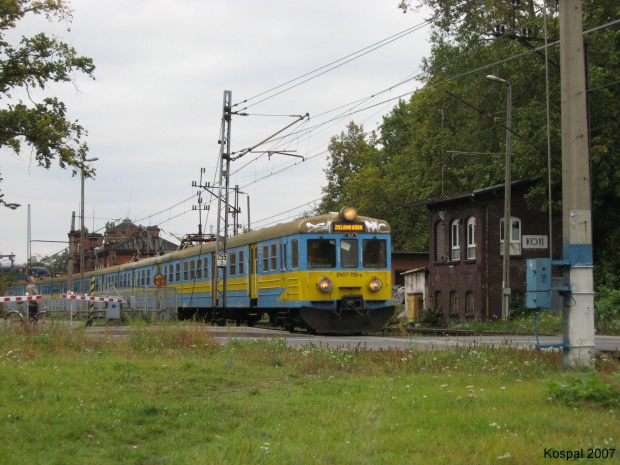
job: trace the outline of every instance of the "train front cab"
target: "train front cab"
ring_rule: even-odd
[[[307,266],[307,284],[299,315],[307,326],[318,332],[365,332],[379,330],[393,314],[394,308],[391,303],[391,281],[389,249],[389,236],[382,234],[353,234],[326,237],[318,235],[309,235],[305,238],[305,254]]]
[[[272,322],[281,325],[290,330],[296,326],[305,327],[312,332],[329,333],[353,333],[379,330],[393,314],[394,308],[391,301],[390,242],[389,225],[384,222],[354,216],[349,222],[328,221],[319,225],[309,222],[301,227],[299,233],[291,236],[279,238],[279,244],[274,241],[259,244],[257,249],[258,289],[258,305],[266,309]],[[278,251],[280,256],[273,256]]]

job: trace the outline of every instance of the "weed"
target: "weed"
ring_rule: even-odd
[[[620,372],[613,373],[610,379],[615,385],[610,382],[605,382],[595,370],[590,368],[579,374],[566,374],[564,377],[564,382],[550,381],[547,383],[550,394],[552,398],[560,400],[569,405],[574,405],[582,403],[590,403],[604,407],[620,407],[620,386],[618,383]]]

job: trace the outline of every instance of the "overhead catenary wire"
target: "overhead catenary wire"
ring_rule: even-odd
[[[256,95],[233,105],[235,107],[248,102],[300,80],[302,81],[298,83],[250,105],[239,111],[243,111],[305,83],[356,59],[361,57],[384,46],[410,34],[430,24],[430,19],[391,36],[348,55],[284,83],[271,88]],[[307,77],[309,79],[301,80]]]
[[[395,85],[366,97],[354,101],[313,116],[314,121],[325,115],[341,110],[345,110],[338,115],[314,125],[307,125],[302,131],[294,131],[281,138],[276,138],[272,141],[276,143],[289,137],[296,137],[301,141],[304,135],[312,134],[332,123],[334,124],[343,119],[399,100],[414,94],[418,89],[393,96],[375,103],[351,110],[352,105],[361,105],[371,99],[393,90],[397,87],[415,80],[419,80],[437,67],[446,65],[442,63],[430,69],[403,80]],[[426,83],[426,88],[434,88],[471,74],[480,72],[490,67],[513,60],[534,52],[528,51],[505,58],[445,79],[440,82],[430,84]],[[246,187],[260,181],[303,165],[299,163],[286,162],[285,166],[262,177],[242,187]],[[311,72],[254,96],[246,101],[250,101],[302,78],[309,76]],[[620,22],[620,20],[614,20],[585,31],[584,35],[612,26]],[[323,151],[313,157],[307,157],[309,161],[316,160],[316,156],[324,156],[329,152]],[[617,84],[618,80],[611,83],[591,89],[591,91]],[[451,61],[464,57],[460,55],[449,60]],[[549,42],[550,46],[557,45],[557,41]],[[163,209],[161,213],[179,205]],[[329,64],[314,71],[321,70],[331,65]],[[253,163],[256,159],[248,162],[244,167]],[[544,46],[535,48],[542,51]],[[343,60],[344,58],[331,63],[333,64]],[[158,214],[148,215],[145,219]],[[185,203],[188,199],[179,203]],[[235,174],[242,170],[238,169]],[[256,102],[255,105],[261,102]]]

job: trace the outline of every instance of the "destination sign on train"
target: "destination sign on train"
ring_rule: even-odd
[[[365,232],[365,225],[362,223],[333,223],[333,232]]]

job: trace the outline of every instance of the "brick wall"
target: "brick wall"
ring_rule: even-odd
[[[430,233],[429,301],[433,304],[442,308],[445,320],[464,321],[472,319],[484,319],[501,318],[502,290],[503,250],[500,241],[500,221],[503,217],[504,205],[503,186],[470,195],[462,195],[452,199],[443,199],[429,203]],[[521,237],[548,235],[548,218],[547,213],[529,209],[524,197],[530,184],[524,183],[512,186],[511,216],[521,220]],[[521,252],[510,257],[510,285],[514,298],[525,297],[525,264],[527,259],[549,257],[548,249],[528,248],[521,247]],[[467,259],[467,223],[470,218],[475,219],[475,258]],[[454,220],[459,220],[458,229],[460,258],[452,259],[452,225]],[[555,259],[559,256],[556,252],[561,250],[561,218],[554,221],[553,247]],[[468,311],[468,298],[471,311]]]

